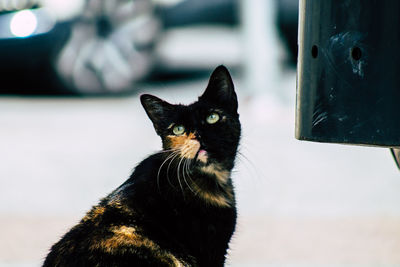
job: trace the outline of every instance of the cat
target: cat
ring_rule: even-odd
[[[223,66],[219,66],[211,74],[207,88],[197,101],[189,105],[174,105],[149,94],[141,95],[140,100],[157,133],[162,139],[162,150],[148,157],[138,164],[130,178],[91,209],[81,221],[62,237],[60,241],[53,245],[43,264],[44,267],[55,266],[196,266],[212,267],[224,265],[230,240],[235,230],[237,213],[233,185],[230,176],[233,168],[241,134],[237,98],[229,71]]]

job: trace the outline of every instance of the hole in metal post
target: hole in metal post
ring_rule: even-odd
[[[351,51],[351,55],[354,60],[360,60],[362,56],[362,52],[360,48],[358,47],[353,47]]]
[[[314,46],[313,44],[311,52],[313,58],[317,58],[318,56],[318,48],[315,44]]]

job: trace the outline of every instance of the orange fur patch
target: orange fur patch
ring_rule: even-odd
[[[209,164],[209,165],[201,167],[200,170],[205,173],[211,175],[215,176],[215,178],[220,185],[224,188],[224,192],[212,193],[202,189],[195,185],[197,194],[204,200],[208,203],[216,206],[225,207],[230,207],[233,201],[233,197],[232,188],[226,184],[229,178],[230,172],[225,170],[216,164]]]
[[[127,206],[121,203],[119,199],[118,198],[116,199],[111,199],[109,203],[109,205],[120,210],[121,212],[125,213],[130,216],[133,215],[133,210],[131,209]]]
[[[105,207],[99,206],[97,206],[92,209],[92,210],[88,212],[84,218],[83,217],[82,221],[95,220],[105,212]]]
[[[200,144],[198,140],[196,140],[196,135],[193,133],[189,133],[189,135],[185,134],[178,136],[172,135],[168,135],[167,137],[169,141],[169,146],[171,149],[175,149],[179,151],[182,157],[193,159],[196,155],[197,152],[200,148]]]
[[[110,228],[113,236],[103,239],[92,244],[91,249],[94,250],[100,249],[110,254],[122,253],[127,250],[131,248],[140,247],[144,247],[148,248],[159,261],[170,266],[182,267],[187,266],[184,262],[180,260],[172,254],[160,248],[156,243],[149,239],[139,234],[134,227],[128,226],[114,226]]]
[[[226,197],[222,195],[216,194],[212,194],[208,192],[204,192],[202,191],[201,190],[200,195],[207,203],[218,206],[223,207],[231,207],[231,203],[229,199]]]
[[[211,205],[222,207],[231,207],[233,198],[233,195],[230,188],[226,191],[227,196],[222,192],[214,194],[200,188],[195,184],[193,184],[193,186],[195,190],[197,195],[201,198],[207,203]]]
[[[200,168],[200,170],[208,174],[214,175],[219,183],[222,185],[226,184],[226,183],[228,180],[230,173],[229,171],[225,170],[224,170],[219,166],[216,164],[210,164],[206,166]]]
[[[110,238],[104,239],[99,242],[100,247],[109,253],[113,253],[115,250],[122,249],[122,247],[131,246],[144,246],[152,248],[155,246],[153,242],[140,236],[136,234],[136,230],[132,227],[123,226],[119,227],[113,227],[110,229],[113,234]]]

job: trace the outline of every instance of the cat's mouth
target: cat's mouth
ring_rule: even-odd
[[[197,161],[199,161],[203,163],[207,163],[208,159],[208,153],[205,149],[200,147],[196,154],[195,159]]]

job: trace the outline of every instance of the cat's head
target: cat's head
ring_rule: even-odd
[[[141,102],[147,114],[151,120],[158,135],[162,138],[163,150],[179,154],[180,158],[188,159],[196,165],[202,166],[206,166],[210,164],[217,163],[225,169],[232,169],[240,137],[240,127],[239,116],[237,112],[238,104],[236,95],[231,77],[227,69],[223,66],[218,66],[211,75],[208,85],[205,91],[198,99],[198,101],[188,105],[173,105],[154,96],[146,94],[141,96]]]

